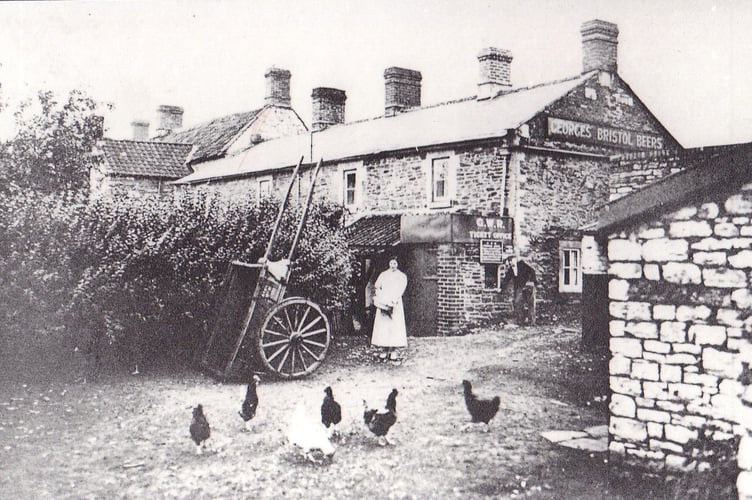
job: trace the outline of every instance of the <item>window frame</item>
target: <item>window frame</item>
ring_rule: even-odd
[[[359,182],[358,169],[355,165],[351,167],[343,167],[342,172],[342,205],[346,208],[353,208],[359,206],[359,197],[358,180]],[[354,184],[352,188],[352,203],[348,203],[348,195],[350,191],[348,184],[348,177],[351,173],[354,178]]]
[[[501,289],[501,285],[504,275],[504,264],[485,263],[481,264],[483,268],[483,289],[487,291],[498,291]],[[496,266],[496,277],[495,286],[491,287],[487,286],[488,281],[487,278],[487,270],[492,266]]]
[[[456,176],[458,168],[458,156],[452,151],[444,151],[426,155],[425,164],[426,186],[426,200],[428,208],[442,208],[451,207],[456,198]],[[444,196],[440,198],[435,198],[435,190],[436,184],[434,178],[434,167],[436,162],[441,160],[446,160],[446,176],[444,190]]]
[[[577,241],[559,241],[559,259],[558,288],[560,293],[582,293],[582,279],[583,275],[582,262],[582,253],[581,242]],[[573,263],[565,264],[565,254],[576,255],[577,262]],[[565,283],[567,277],[574,278],[574,282]]]
[[[260,203],[262,199],[266,196],[272,197],[273,193],[274,185],[272,176],[262,176],[257,179],[257,185],[256,183],[257,191],[257,202]],[[268,182],[269,184],[269,189],[267,193],[263,194],[261,188],[262,184]]]

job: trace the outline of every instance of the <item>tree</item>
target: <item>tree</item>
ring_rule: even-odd
[[[5,186],[12,186],[22,189],[32,189],[45,192],[84,188],[88,186],[88,169],[92,152],[97,140],[101,139],[103,131],[103,118],[97,114],[97,103],[80,91],[72,90],[64,102],[59,102],[52,91],[40,91],[35,100],[25,100],[14,114],[17,132],[15,137],[3,144],[0,150],[0,181]]]

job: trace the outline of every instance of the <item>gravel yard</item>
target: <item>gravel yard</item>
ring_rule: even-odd
[[[566,449],[544,440],[539,433],[548,430],[577,430],[606,422],[604,359],[578,351],[579,335],[575,328],[504,326],[461,337],[445,338],[412,338],[401,365],[375,363],[363,337],[346,337],[335,341],[329,358],[311,377],[294,382],[264,378],[258,390],[260,402],[252,432],[243,432],[243,423],[237,413],[246,388],[238,383],[221,383],[196,372],[145,373],[78,382],[44,381],[41,376],[5,383],[0,390],[0,487],[3,498],[602,498],[641,498],[631,485],[610,481],[605,454]],[[344,410],[340,434],[335,440],[337,450],[331,462],[311,463],[285,443],[286,420],[300,400],[316,419],[326,385],[331,385]],[[380,407],[393,387],[398,389],[398,421],[389,434],[395,445],[380,447],[362,423],[362,399]],[[479,428],[463,432],[462,427],[470,421],[462,396],[461,380],[470,379],[478,395],[501,395],[501,408],[488,433]],[[202,403],[213,431],[205,454],[196,455],[188,434],[192,406]]]

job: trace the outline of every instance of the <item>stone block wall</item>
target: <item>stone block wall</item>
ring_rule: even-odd
[[[719,440],[741,435],[749,443],[748,433],[752,424],[752,342],[752,183],[731,194],[710,196],[665,215],[609,236],[607,245],[609,282],[610,344],[610,447],[611,455],[680,467],[693,452],[692,442],[707,425],[714,430],[713,438]],[[744,463],[752,470],[752,453],[752,449],[744,451]],[[752,477],[744,476],[741,480],[752,488]]]

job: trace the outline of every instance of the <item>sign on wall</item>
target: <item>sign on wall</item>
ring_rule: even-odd
[[[632,130],[616,128],[597,124],[576,121],[553,117],[548,117],[547,133],[548,137],[593,144],[614,146],[639,150],[664,150],[664,141],[662,136]]]
[[[482,239],[480,242],[480,262],[483,264],[499,264],[503,262],[504,254],[504,246],[502,240],[496,240]]]
[[[402,215],[400,225],[400,242],[405,243],[440,243],[444,242],[463,243],[476,243],[483,239],[501,240],[507,250],[512,247],[514,224],[513,218],[498,216],[480,216],[468,214],[457,214],[440,213],[436,214],[410,215]]]

